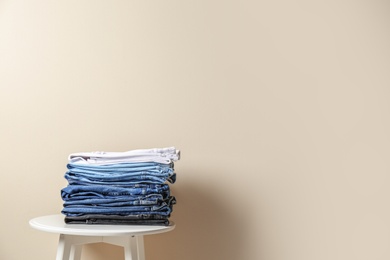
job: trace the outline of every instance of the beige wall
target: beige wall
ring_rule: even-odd
[[[72,152],[101,150],[116,151],[173,145],[182,150],[182,159],[176,166],[179,181],[171,187],[178,200],[172,218],[178,225],[174,232],[145,238],[147,260],[237,260],[386,260],[390,258],[390,176],[390,119],[390,5],[386,1],[372,0],[350,1],[192,1],[4,0],[0,2],[0,169],[2,177],[0,184],[0,260],[55,259],[57,235],[33,230],[28,225],[28,219],[42,215],[59,213],[62,207],[59,190],[67,184],[63,178],[67,155]],[[118,246],[88,246],[83,253],[83,260],[121,259],[122,253]]]

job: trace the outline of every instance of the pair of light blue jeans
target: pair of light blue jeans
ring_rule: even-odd
[[[166,178],[158,177],[147,174],[145,174],[134,176],[123,178],[119,180],[114,180],[107,178],[97,179],[99,178],[90,178],[81,176],[77,176],[66,173],[65,177],[70,185],[104,185],[120,187],[131,187],[136,184],[142,183],[157,184],[163,184],[167,181],[171,183],[176,182],[176,174],[172,175],[170,178]]]
[[[145,163],[126,163],[106,165],[87,165],[67,164],[68,170],[65,174],[65,177],[70,184],[83,185],[106,185],[104,184],[120,186],[122,184],[126,184],[126,186],[138,183],[147,183],[162,184],[168,181],[173,184],[176,180],[176,174],[173,168],[173,163],[169,165],[160,164],[158,163],[149,162]]]
[[[164,164],[152,162],[144,162],[142,163],[123,163],[104,165],[85,165],[70,163],[67,164],[67,168],[72,171],[83,172],[81,173],[90,172],[108,173],[117,172],[140,172],[147,171],[163,173],[173,173],[174,163],[168,164]]]

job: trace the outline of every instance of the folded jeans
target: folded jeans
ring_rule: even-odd
[[[127,197],[137,199],[141,199],[148,195],[154,195],[159,194],[166,198],[170,196],[170,188],[168,184],[141,184],[137,184],[131,185],[128,187],[118,187],[106,185],[69,185],[61,190],[61,196],[64,201],[72,199],[99,198],[116,198]]]
[[[130,162],[156,162],[165,164],[169,164],[172,162],[180,159],[180,151],[175,149],[174,147],[168,147],[166,148],[161,148],[143,149],[133,150],[125,152],[90,152],[74,153],[69,155],[68,159],[69,163],[80,164],[93,164],[97,165],[121,163]]]
[[[155,225],[168,226],[170,223],[168,219],[156,220],[141,220],[143,219],[137,220],[126,220],[108,219],[94,218],[82,220],[76,220],[65,217],[65,219],[64,220],[66,224],[81,224],[102,225]]]

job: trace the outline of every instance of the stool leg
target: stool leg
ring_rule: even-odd
[[[103,238],[103,242],[116,245],[121,246],[124,248],[125,260],[145,260],[144,249],[143,236],[119,236],[117,237],[105,237]]]
[[[71,247],[70,256],[69,260],[79,260],[81,259],[82,245],[72,245]]]
[[[103,242],[103,237],[99,236],[87,236],[67,235],[61,234],[59,240],[57,252],[57,256],[56,260],[80,260],[81,258],[82,246],[85,244],[101,242]]]
[[[57,251],[56,260],[68,260],[70,255],[71,245],[67,240],[65,235],[61,234],[60,234],[58,246]]]
[[[144,243],[143,236],[142,235],[134,237],[136,238],[137,249],[138,255],[138,260],[145,260],[145,258]]]
[[[136,237],[132,236],[133,237],[128,237],[127,243],[123,245],[124,248],[125,260],[138,260],[138,254],[137,250]]]

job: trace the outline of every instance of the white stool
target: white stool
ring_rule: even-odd
[[[35,218],[30,220],[29,223],[33,228],[43,231],[60,234],[57,252],[56,260],[80,260],[82,247],[85,244],[101,242],[112,244],[124,247],[125,256],[125,260],[145,260],[144,249],[143,235],[156,234],[170,231],[174,229],[175,225],[172,221],[169,226],[156,226],[134,225],[99,225],[77,224],[65,224],[63,215],[59,214],[57,215],[52,215]]]

